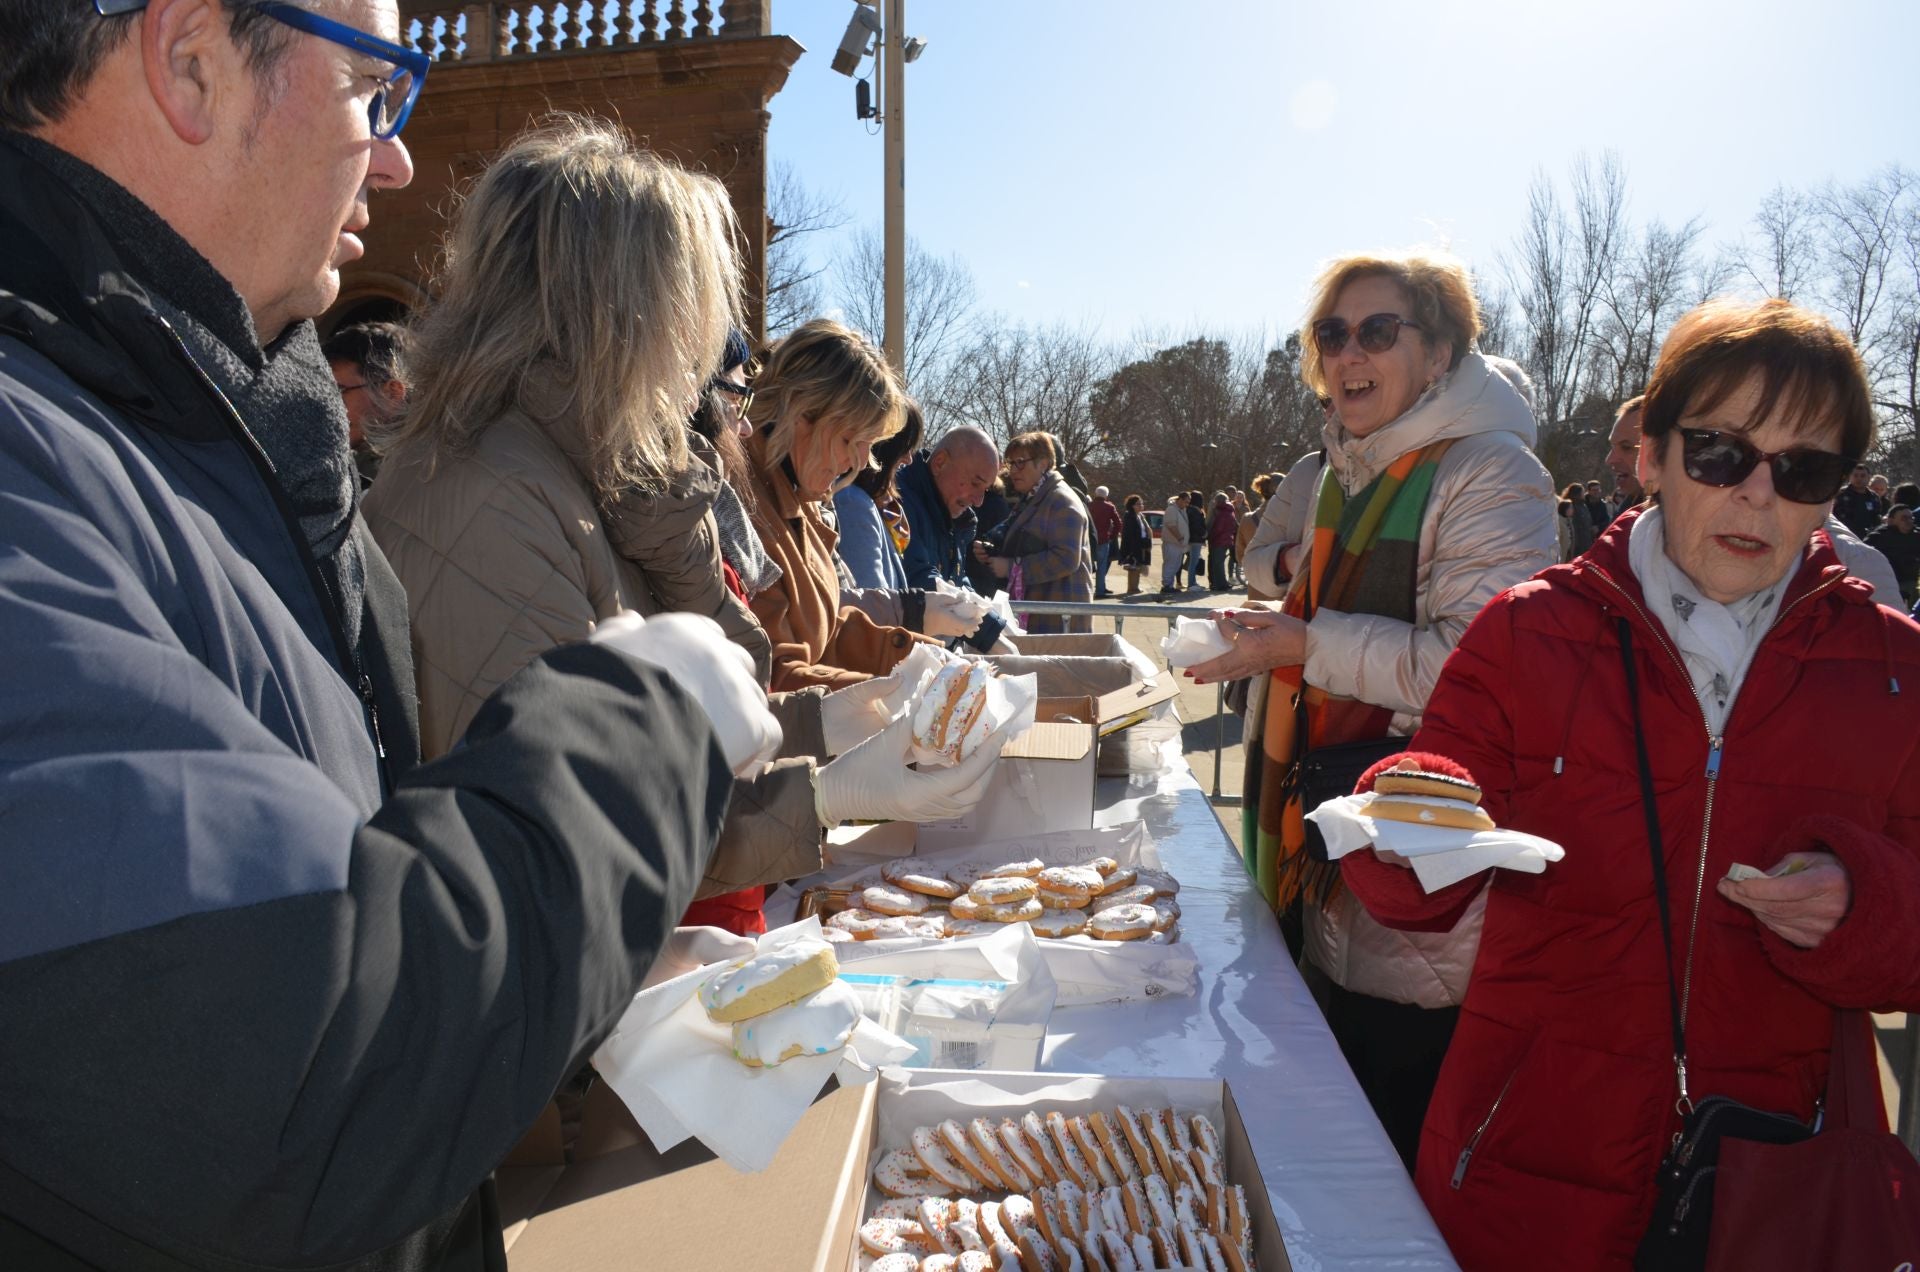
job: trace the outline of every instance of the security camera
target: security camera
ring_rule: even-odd
[[[870,52],[873,38],[880,30],[880,21],[876,14],[864,4],[858,4],[855,9],[840,43],[831,61],[832,70],[843,75],[854,76],[861,60]]]
[[[924,51],[927,46],[927,41],[917,38],[908,38],[903,44],[903,60],[908,63],[914,62]]]

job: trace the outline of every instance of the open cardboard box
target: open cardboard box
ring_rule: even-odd
[[[608,1085],[597,1082],[588,1092],[573,1163],[562,1159],[559,1114],[551,1103],[538,1127],[495,1174],[511,1272],[598,1272],[602,1269],[730,1267],[840,1272],[858,1224],[866,1147],[871,1141],[877,1085],[829,1086],[787,1138],[770,1169],[752,1175],[734,1171],[694,1139],[658,1154]]]
[[[1291,1266],[1251,1143],[1229,1085],[1219,1079],[1134,1078],[1048,1073],[970,1072],[888,1068],[881,1071],[877,1103],[860,1175],[854,1180],[856,1227],[882,1195],[870,1185],[872,1168],[888,1150],[909,1146],[911,1130],[952,1118],[1019,1115],[1028,1110],[1079,1115],[1124,1104],[1137,1108],[1170,1106],[1180,1111],[1206,1113],[1222,1135],[1227,1182],[1243,1186],[1254,1237],[1255,1264],[1264,1272],[1290,1272]],[[857,1272],[861,1260],[857,1239],[850,1239],[837,1268]]]
[[[1096,778],[1096,740],[1143,718],[1153,706],[1178,696],[1178,686],[1163,673],[1099,696],[1041,697],[1037,703],[1035,723],[1008,742],[984,795],[968,814],[952,820],[921,824],[916,838],[921,849],[929,852],[1047,832],[1088,829],[1093,823]]]

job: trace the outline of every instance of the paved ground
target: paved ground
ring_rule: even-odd
[[[1243,780],[1242,720],[1237,715],[1219,710],[1216,686],[1186,686],[1179,700],[1178,711],[1185,724],[1183,734],[1187,761],[1203,789],[1216,796],[1213,807],[1230,837],[1239,846],[1241,834],[1239,795]],[[1169,629],[1169,616],[1196,616],[1213,608],[1225,608],[1244,600],[1244,593],[1210,593],[1200,590],[1164,597],[1155,592],[1135,597],[1114,596],[1107,598],[1139,609],[1139,617],[1094,619],[1096,631],[1118,631],[1157,664],[1165,667],[1158,645]],[[1898,1075],[1905,1072],[1910,1059],[1906,1016],[1894,1014],[1875,1017],[1881,1052],[1882,1083],[1890,1114],[1897,1119],[1901,1093]],[[1220,749],[1216,767],[1216,743]]]

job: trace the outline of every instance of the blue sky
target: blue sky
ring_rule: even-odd
[[[1710,242],[1735,237],[1773,185],[1857,180],[1890,161],[1920,169],[1920,4],[1912,0],[1606,0],[1360,0],[1315,4],[1262,0],[908,0],[907,30],[930,45],[907,73],[907,230],[934,253],[960,255],[974,271],[982,306],[1028,322],[1090,321],[1115,340],[1142,332],[1292,327],[1317,263],[1340,251],[1443,240],[1484,270],[1519,230],[1536,170],[1563,177],[1577,152],[1614,149],[1625,163],[1633,219],[1704,217]],[[853,83],[828,68],[853,0],[778,0],[773,24],[808,48],[771,106],[770,155],[794,165],[804,183],[843,202],[855,228],[880,224],[882,139],[853,118]]]

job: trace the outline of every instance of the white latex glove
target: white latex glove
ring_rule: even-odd
[[[779,725],[768,709],[766,695],[755,678],[751,656],[728,639],[718,624],[706,616],[668,612],[646,620],[628,610],[598,624],[589,639],[666,672],[704,709],[735,777],[753,772],[776,753],[783,737]]]
[[[894,673],[828,693],[821,702],[821,719],[827,750],[827,758],[845,753],[878,732],[906,708],[913,695],[914,685],[906,683],[897,669]]]
[[[704,926],[676,927],[649,968],[641,988],[649,988],[709,964],[752,957],[758,945],[752,938],[736,935],[718,927]]]
[[[942,638],[971,636],[978,629],[989,608],[988,600],[971,593],[951,594],[940,592],[926,592],[925,597],[925,612],[922,626],[924,635]]]
[[[907,767],[912,738],[912,715],[903,714],[884,729],[815,772],[816,811],[824,827],[850,820],[900,820],[920,822],[944,820],[963,815],[977,803],[988,784],[1007,735],[991,735],[975,755],[955,766],[918,772]]]

